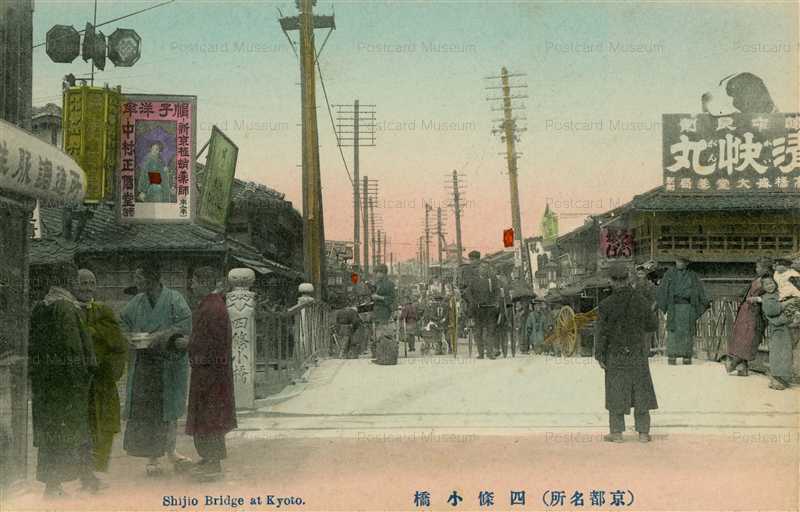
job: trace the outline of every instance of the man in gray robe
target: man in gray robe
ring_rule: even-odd
[[[657,290],[656,297],[659,309],[667,314],[667,339],[666,339],[668,363],[674,365],[678,357],[683,358],[683,364],[690,364],[693,355],[694,337],[696,333],[696,322],[708,308],[710,302],[698,275],[687,268],[687,258],[677,257],[675,267],[667,271],[663,277]]]

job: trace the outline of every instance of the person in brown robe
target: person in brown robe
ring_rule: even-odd
[[[758,347],[763,340],[766,324],[765,320],[762,314],[760,303],[748,299],[763,295],[762,278],[766,276],[771,276],[773,271],[771,260],[763,259],[756,262],[756,277],[750,284],[739,306],[728,343],[726,369],[729,374],[736,373],[740,376],[748,376],[748,363],[755,359]]]
[[[203,267],[194,271],[192,279],[192,296],[197,302],[193,316],[193,325],[187,348],[191,369],[186,426],[186,433],[194,437],[195,448],[201,458],[192,475],[199,480],[213,480],[222,476],[221,460],[227,457],[225,435],[237,427],[232,364],[232,332],[230,319],[222,289],[222,277],[215,268]]]
[[[92,340],[97,361],[97,365],[91,385],[89,397],[89,428],[91,433],[94,470],[107,473],[114,436],[120,431],[120,401],[117,383],[123,375],[128,355],[128,344],[122,333],[120,326],[111,308],[94,300],[96,285],[96,276],[87,269],[80,269],[78,273],[78,285],[75,295],[80,302],[82,314]],[[99,488],[105,484],[98,483]]]

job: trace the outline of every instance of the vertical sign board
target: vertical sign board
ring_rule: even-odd
[[[707,193],[800,192],[800,113],[776,113],[750,114],[736,113],[728,116],[716,117],[709,114],[663,114],[663,168],[664,190],[669,193]]]
[[[118,155],[119,119],[121,95],[118,90],[83,86],[69,88],[63,92],[63,125],[64,129],[63,150],[74,159],[87,174],[87,186],[84,203],[95,203],[114,200],[115,176]]]
[[[125,95],[122,101],[120,128],[118,187],[119,187],[118,211],[120,222],[192,222],[195,212],[193,187],[195,152],[196,114],[196,96],[140,95]]]
[[[200,199],[198,203],[196,218],[199,222],[212,228],[224,231],[226,226],[231,200],[231,194],[238,154],[238,148],[217,126],[213,126],[206,163]]]

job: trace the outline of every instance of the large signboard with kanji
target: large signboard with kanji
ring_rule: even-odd
[[[119,90],[82,86],[65,89],[63,96],[63,123],[64,135],[63,139],[64,151],[72,157],[86,173],[87,188],[84,203],[96,203],[113,200],[118,156],[119,118],[121,95]]]
[[[800,114],[793,113],[745,114],[738,113],[723,117],[716,117],[709,114],[663,114],[663,174],[665,191],[678,193],[781,192],[800,192]]]
[[[0,189],[45,201],[48,206],[55,206],[79,203],[84,199],[87,188],[87,178],[80,166],[68,155],[58,148],[7,122],[0,120]]]
[[[193,191],[196,121],[196,96],[126,95],[123,100],[120,127],[120,156],[118,209],[121,222],[192,222],[194,215],[194,195]]]
[[[203,179],[203,183],[200,200],[198,204],[197,220],[207,226],[224,231],[225,229],[230,207],[232,186],[233,184],[238,153],[238,148],[217,126],[213,126]]]

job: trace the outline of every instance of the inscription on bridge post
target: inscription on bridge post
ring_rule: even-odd
[[[235,402],[238,409],[252,409],[255,405],[255,388],[256,368],[255,353],[256,333],[255,329],[256,295],[250,288],[255,280],[255,275],[253,270],[246,268],[236,268],[229,271],[228,280],[234,289],[225,296],[232,327],[232,357],[234,382]]]

